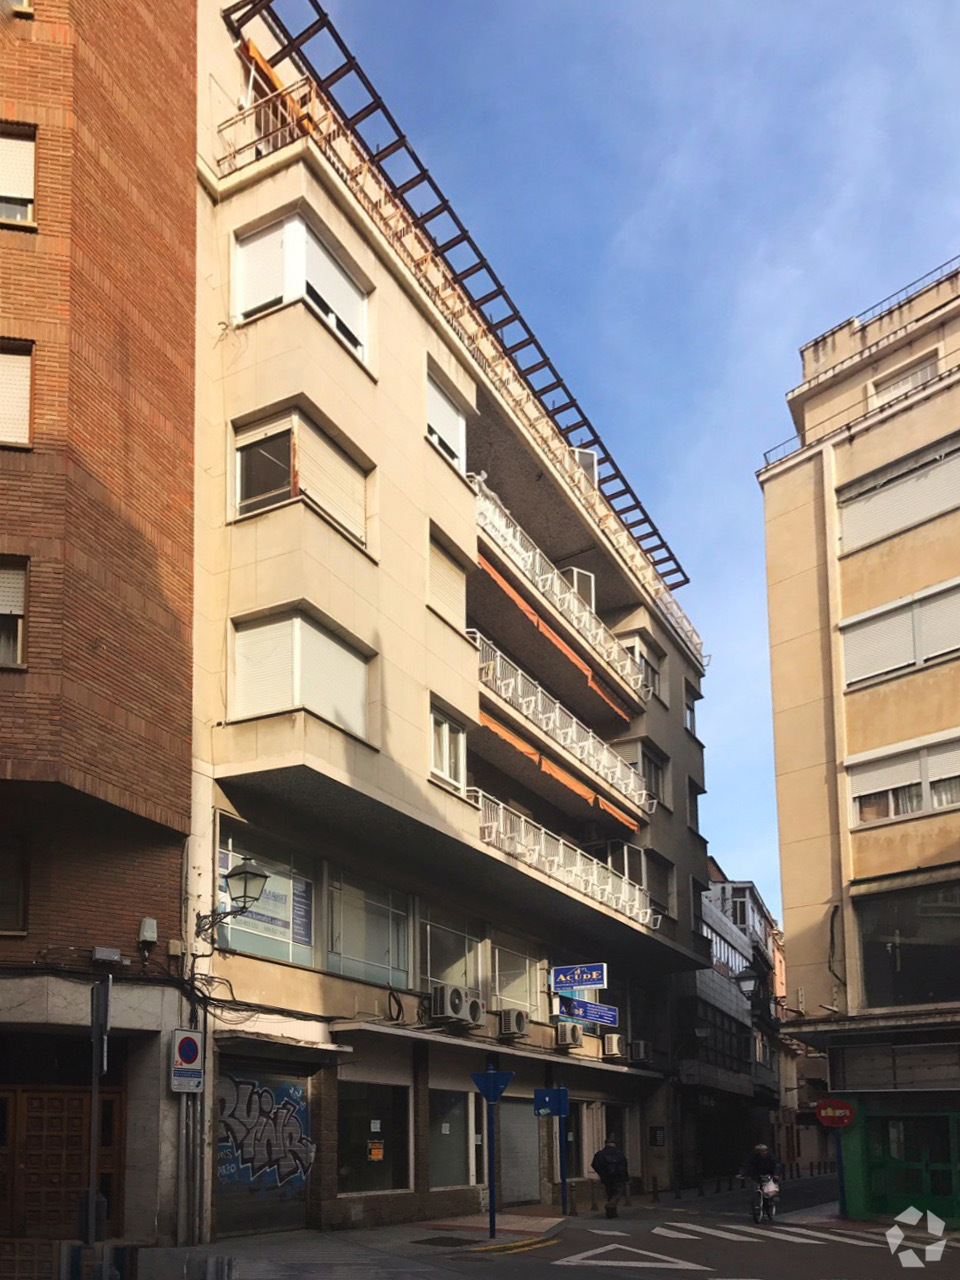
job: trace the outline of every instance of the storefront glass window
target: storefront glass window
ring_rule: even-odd
[[[403,1190],[409,1188],[409,1090],[404,1086],[373,1084],[340,1080],[339,1085],[338,1128],[338,1184],[340,1193]]]
[[[467,1185],[469,1181],[470,1140],[469,1127],[469,1095],[465,1092],[429,1090],[429,1174],[431,1187],[447,1187]]]
[[[960,885],[960,881],[890,892],[858,899],[856,905],[860,926],[866,998],[867,1004],[875,1007],[930,1004],[960,1000],[960,982],[956,962],[960,940]]]

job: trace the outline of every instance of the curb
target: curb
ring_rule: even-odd
[[[458,1253],[501,1253],[518,1252],[537,1247],[548,1243],[566,1227],[569,1219],[560,1218],[554,1225],[538,1236],[526,1237],[501,1243],[473,1246],[463,1250],[458,1250]]]

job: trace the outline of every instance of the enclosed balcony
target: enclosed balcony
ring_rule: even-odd
[[[637,923],[653,929],[659,929],[661,917],[653,908],[648,894],[643,888],[609,866],[479,789],[469,789],[466,797],[479,807],[481,840],[555,880],[609,907]]]
[[[576,757],[585,767],[650,815],[655,811],[657,800],[647,791],[642,776],[616,752],[476,630],[471,630],[466,633],[478,647],[480,682],[496,693],[525,718]]]

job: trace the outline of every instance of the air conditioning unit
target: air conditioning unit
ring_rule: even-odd
[[[595,575],[588,571],[574,567],[570,567],[561,571],[561,575],[592,611],[595,611]]]
[[[468,996],[462,988],[453,985],[439,984],[433,986],[431,994],[431,1020],[438,1022],[466,1021],[467,1017]]]
[[[639,923],[648,927],[653,930],[658,930],[661,926],[663,915],[649,908],[643,908],[638,912]]]
[[[565,1048],[583,1046],[583,1028],[579,1023],[565,1022],[558,1022],[556,1026],[556,1047]]]
[[[504,1038],[512,1038],[526,1035],[528,1028],[528,1016],[526,1012],[519,1009],[506,1008],[499,1011],[499,1035]]]
[[[629,1060],[634,1063],[646,1063],[651,1061],[652,1055],[652,1047],[650,1042],[645,1040],[631,1040],[629,1046]]]
[[[603,1055],[606,1057],[613,1057],[622,1058],[627,1056],[627,1043],[626,1038],[623,1034],[616,1033],[603,1035]]]
[[[476,996],[469,996],[467,1001],[464,1021],[470,1026],[481,1027],[485,1025],[485,1006],[482,1000]]]

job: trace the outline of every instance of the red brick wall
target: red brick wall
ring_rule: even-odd
[[[145,5],[138,0],[35,0],[35,20],[5,18],[0,26],[0,117],[37,124],[36,232],[0,229],[0,335],[35,341],[32,450],[0,449],[0,553],[30,557],[26,672],[0,671],[0,777],[59,781],[152,820],[185,830],[189,803],[191,661],[195,174],[195,4]]]

